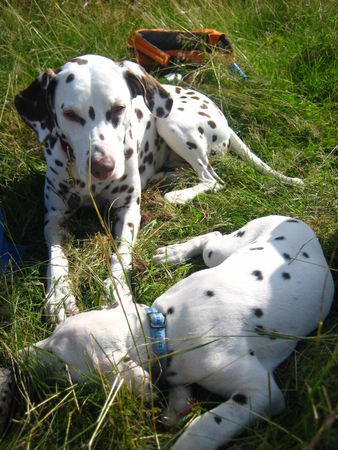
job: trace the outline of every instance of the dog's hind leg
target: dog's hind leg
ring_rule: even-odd
[[[268,416],[280,413],[284,408],[284,400],[281,392],[273,378],[262,367],[257,373],[256,366],[247,375],[248,379],[243,380],[243,389],[233,392],[229,399],[217,407],[196,418],[188,427],[173,446],[173,450],[203,450],[207,448],[209,450],[217,449],[224,445],[248,426],[257,421],[263,416]]]
[[[186,261],[191,258],[195,257],[203,253],[204,249],[208,245],[209,241],[215,242],[219,241],[222,237],[221,233],[217,232],[212,232],[206,234],[195,237],[183,243],[174,244],[157,249],[154,255],[153,259],[156,264],[164,263],[171,264],[181,263]]]
[[[191,187],[166,193],[164,197],[167,202],[183,204],[200,194],[212,190],[217,190],[222,187],[224,183],[221,179],[215,172],[209,162],[208,157],[208,148],[209,144],[206,136],[199,136],[194,128],[183,125],[177,120],[173,119],[167,119],[156,121],[158,132],[173,151],[187,162],[195,171],[200,181],[199,183]]]

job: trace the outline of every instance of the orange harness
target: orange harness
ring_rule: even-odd
[[[166,68],[171,63],[180,63],[185,62],[198,64],[202,62],[206,53],[210,53],[214,49],[222,50],[228,58],[229,65],[235,62],[234,48],[230,40],[225,34],[212,29],[199,29],[190,31],[155,29],[139,29],[134,32],[128,41],[129,46],[133,48],[135,57],[138,63],[147,69],[151,69],[154,66],[159,65]]]

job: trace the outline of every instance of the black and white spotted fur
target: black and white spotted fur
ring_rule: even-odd
[[[173,203],[183,203],[209,189],[218,189],[223,183],[212,169],[208,157],[211,151],[223,153],[230,147],[242,157],[250,161],[260,171],[273,174],[286,183],[301,184],[301,180],[286,177],[273,170],[253,154],[229,127],[223,114],[212,101],[205,96],[190,89],[161,85],[136,64],[129,62],[118,64],[106,58],[95,55],[86,55],[68,62],[56,70],[49,69],[41,75],[25,90],[16,96],[15,105],[23,120],[36,131],[39,139],[44,145],[44,152],[47,165],[45,187],[45,236],[49,250],[49,261],[46,311],[61,321],[67,314],[78,312],[69,284],[67,259],[62,249],[62,223],[82,205],[92,203],[92,197],[97,202],[107,202],[112,205],[116,213],[115,234],[119,240],[120,259],[114,254],[111,263],[112,276],[118,284],[119,297],[130,298],[130,294],[122,268],[129,269],[131,264],[131,250],[139,229],[141,192],[151,179],[161,177],[164,165],[173,164],[174,159],[185,160],[196,172],[200,181],[193,187],[167,193],[165,199]]]
[[[162,248],[155,255],[155,262],[179,262],[202,253],[208,269],[193,274],[170,288],[154,302],[153,306],[166,315],[168,348],[166,379],[169,384],[169,405],[163,416],[167,422],[174,423],[189,410],[190,385],[196,383],[225,399],[220,405],[195,419],[183,433],[174,446],[175,450],[217,449],[262,416],[279,414],[284,408],[283,396],[274,379],[273,371],[295,348],[297,337],[305,336],[327,317],[332,301],[334,289],[332,277],[316,235],[307,224],[289,217],[269,216],[251,221],[239,230],[224,236],[217,232],[197,237],[185,243]],[[65,369],[67,363],[73,382],[82,381],[91,370],[103,372],[114,383],[116,377],[131,385],[139,392],[149,393],[148,355],[145,342],[154,368],[158,366],[158,361],[152,350],[146,305],[128,303],[125,310],[117,303],[114,309],[85,312],[68,318],[58,326],[52,335],[29,351],[29,357],[35,352],[39,360],[50,365],[54,374],[67,376]],[[55,356],[49,357],[47,351]],[[56,364],[55,354],[59,359]]]

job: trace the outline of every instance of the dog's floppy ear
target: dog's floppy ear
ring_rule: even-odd
[[[47,71],[40,75],[24,90],[17,94],[14,100],[15,105],[18,112],[21,117],[25,122],[29,126],[36,132],[39,140],[41,143],[47,137],[54,126],[54,117],[53,108],[54,94],[57,82],[55,76],[58,71],[59,70],[47,69]]]
[[[138,64],[128,61],[126,61],[121,64],[123,70],[123,74],[131,94],[132,98],[136,97],[138,95],[142,95],[146,104],[149,109],[156,117],[163,118],[168,116],[172,107],[173,101],[170,95],[163,87],[160,83],[159,83],[140,66]]]

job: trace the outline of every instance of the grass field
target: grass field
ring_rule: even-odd
[[[0,366],[8,365],[11,357],[16,359],[21,348],[49,335],[54,326],[43,320],[44,288],[47,253],[43,236],[43,187],[45,166],[41,148],[35,136],[18,117],[13,104],[14,95],[48,67],[55,67],[75,56],[88,53],[98,53],[117,59],[132,58],[125,43],[132,31],[141,27],[188,29],[205,27],[225,31],[234,43],[237,61],[250,78],[245,83],[229,74],[224,65],[212,59],[206,62],[194,87],[212,97],[225,113],[231,126],[260,157],[274,168],[288,175],[303,178],[304,188],[283,186],[275,179],[260,175],[233,155],[213,162],[216,171],[226,181],[224,190],[201,196],[185,206],[166,205],[158,188],[148,188],[142,199],[142,227],[134,254],[133,285],[137,299],[149,304],[170,286],[201,266],[200,260],[178,267],[156,267],[151,262],[152,253],[159,246],[213,230],[230,232],[253,218],[270,214],[292,215],[308,222],[316,232],[333,269],[337,239],[336,128],[335,90],[336,82],[336,2],[311,0],[183,1],[64,1],[2,0],[0,7],[0,205],[5,217],[9,239],[26,246],[25,257],[19,271],[0,279]],[[169,448],[179,430],[167,430],[159,421],[161,402],[152,406],[139,400],[122,387],[108,411],[104,408],[109,390],[106,380],[98,379],[80,386],[67,386],[43,381],[24,368],[19,378],[20,393],[11,425],[0,442],[0,449],[70,448],[125,449]],[[335,304],[322,330],[320,341],[314,336],[301,342],[295,353],[277,372],[277,379],[285,394],[287,409],[281,416],[252,427],[230,445],[230,449],[321,449],[335,449],[338,441],[338,427],[333,425],[338,403],[337,360],[338,313]],[[100,282],[107,274],[109,242],[94,211],[82,210],[70,221],[66,249],[70,262],[71,277],[81,310],[98,307],[100,301]],[[200,392],[189,420],[216,401]],[[193,179],[193,174],[184,175],[183,185]],[[98,427],[97,421],[102,411],[106,414]]]

